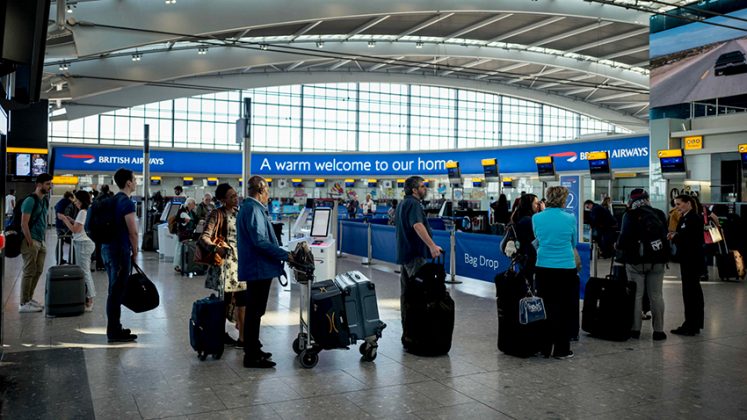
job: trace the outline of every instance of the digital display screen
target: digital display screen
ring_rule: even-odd
[[[218,181],[216,180],[207,180],[207,185],[210,186],[216,186],[218,185]]]
[[[303,187],[303,182],[292,182],[292,186],[295,188],[299,188]]]
[[[311,237],[327,237],[329,232],[330,219],[331,213],[331,209],[327,208],[316,208],[314,211],[312,221],[312,226],[310,234]]]
[[[151,179],[150,181],[150,185],[153,186],[160,186],[162,182],[162,180],[160,179]]]
[[[555,163],[552,162],[548,163],[538,163],[537,166],[538,174],[540,177],[549,176],[547,177],[555,176],[555,171],[554,164]]]
[[[369,188],[373,188],[377,187],[377,182],[373,181],[375,182],[368,182],[368,186]]]
[[[183,180],[183,186],[191,186],[195,183],[194,182],[193,180]]]
[[[513,188],[513,181],[503,181],[503,187],[506,188]]]
[[[405,182],[403,182],[397,181],[397,187],[400,188],[404,188]]]
[[[8,152],[8,174],[19,177],[33,177],[48,172],[47,155],[35,153],[16,153]]]
[[[478,188],[482,187],[482,182],[480,181],[473,181],[472,185],[473,185],[474,188]]]
[[[685,161],[683,156],[676,157],[672,157],[660,158],[661,168],[662,173],[682,173],[686,172],[685,165]]]
[[[493,165],[483,166],[484,176],[487,182],[488,181],[497,181],[499,177],[499,173],[497,164]]]
[[[345,187],[348,188],[353,188],[355,186],[355,182],[345,182]]]
[[[456,168],[447,168],[448,174],[448,178],[451,180],[461,180],[461,171],[459,167],[454,167]]]
[[[315,186],[318,187],[322,188],[325,187],[325,182],[315,182]]]
[[[592,179],[603,178],[609,178],[610,174],[610,168],[608,159],[598,159],[594,160],[589,160],[589,166],[590,172]]]
[[[740,156],[741,154],[742,167],[743,169],[747,169],[747,153],[741,153]]]

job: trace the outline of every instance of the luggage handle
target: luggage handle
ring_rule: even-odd
[[[137,264],[133,262],[131,266],[131,269],[130,273],[131,275],[133,270],[137,272],[139,274],[146,277],[147,279],[147,275],[144,272]]]

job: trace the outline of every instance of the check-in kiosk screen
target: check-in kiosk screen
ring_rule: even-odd
[[[493,164],[495,165],[491,165],[483,166],[484,176],[486,180],[494,180],[498,178],[499,177],[497,165]]]
[[[681,173],[686,172],[684,156],[677,156],[675,157],[666,157],[660,158],[661,168],[662,173]]]
[[[331,209],[327,208],[316,208],[314,211],[312,221],[312,226],[310,234],[311,237],[320,238],[324,238],[328,236],[329,232],[330,221],[331,213]]]
[[[456,168],[448,168],[448,176],[449,180],[455,181],[459,181],[461,178],[461,171],[459,167],[454,167]]]
[[[538,175],[541,177],[551,177],[555,175],[555,170],[553,161],[548,163],[538,163],[537,166]]]
[[[605,178],[609,177],[610,173],[609,159],[598,159],[596,160],[589,160],[590,176],[591,174],[592,179],[599,178]]]

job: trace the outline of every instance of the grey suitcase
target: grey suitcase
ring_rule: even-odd
[[[72,265],[51,266],[48,270],[46,284],[45,300],[46,316],[50,317],[65,316],[74,316],[84,313],[85,307],[85,290],[84,271],[78,266]]]
[[[336,276],[335,282],[342,292],[344,299],[345,312],[350,334],[351,341],[363,340],[375,342],[381,335],[382,331],[387,325],[380,320],[375,289],[375,285],[364,275],[358,271],[351,271]]]

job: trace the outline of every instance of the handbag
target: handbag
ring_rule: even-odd
[[[717,243],[723,240],[723,236],[721,235],[720,230],[712,221],[709,222],[706,215],[704,210],[703,214],[704,222],[704,240],[706,244],[712,244]]]
[[[519,323],[523,325],[538,321],[545,320],[546,318],[546,313],[544,303],[542,298],[535,295],[528,281],[525,280],[527,287],[527,296],[519,300]]]
[[[513,224],[511,224],[506,227],[505,234],[500,244],[500,249],[503,254],[510,257],[516,252],[515,240],[516,242],[516,233]],[[512,255],[506,254],[506,248],[510,242],[513,242],[513,246],[507,247],[513,252],[508,252]]]
[[[136,313],[142,313],[153,309],[159,306],[160,302],[160,297],[157,289],[155,285],[147,276],[138,265],[133,263],[132,267],[135,271],[134,275],[131,273],[126,283],[122,304]]]
[[[217,209],[213,212],[216,212],[216,225],[212,235],[211,240],[215,247],[207,244],[200,238],[196,243],[195,258],[195,263],[216,266],[221,266],[223,262],[223,258],[215,251],[218,247],[226,247],[227,243],[220,233],[225,222],[222,212]]]

